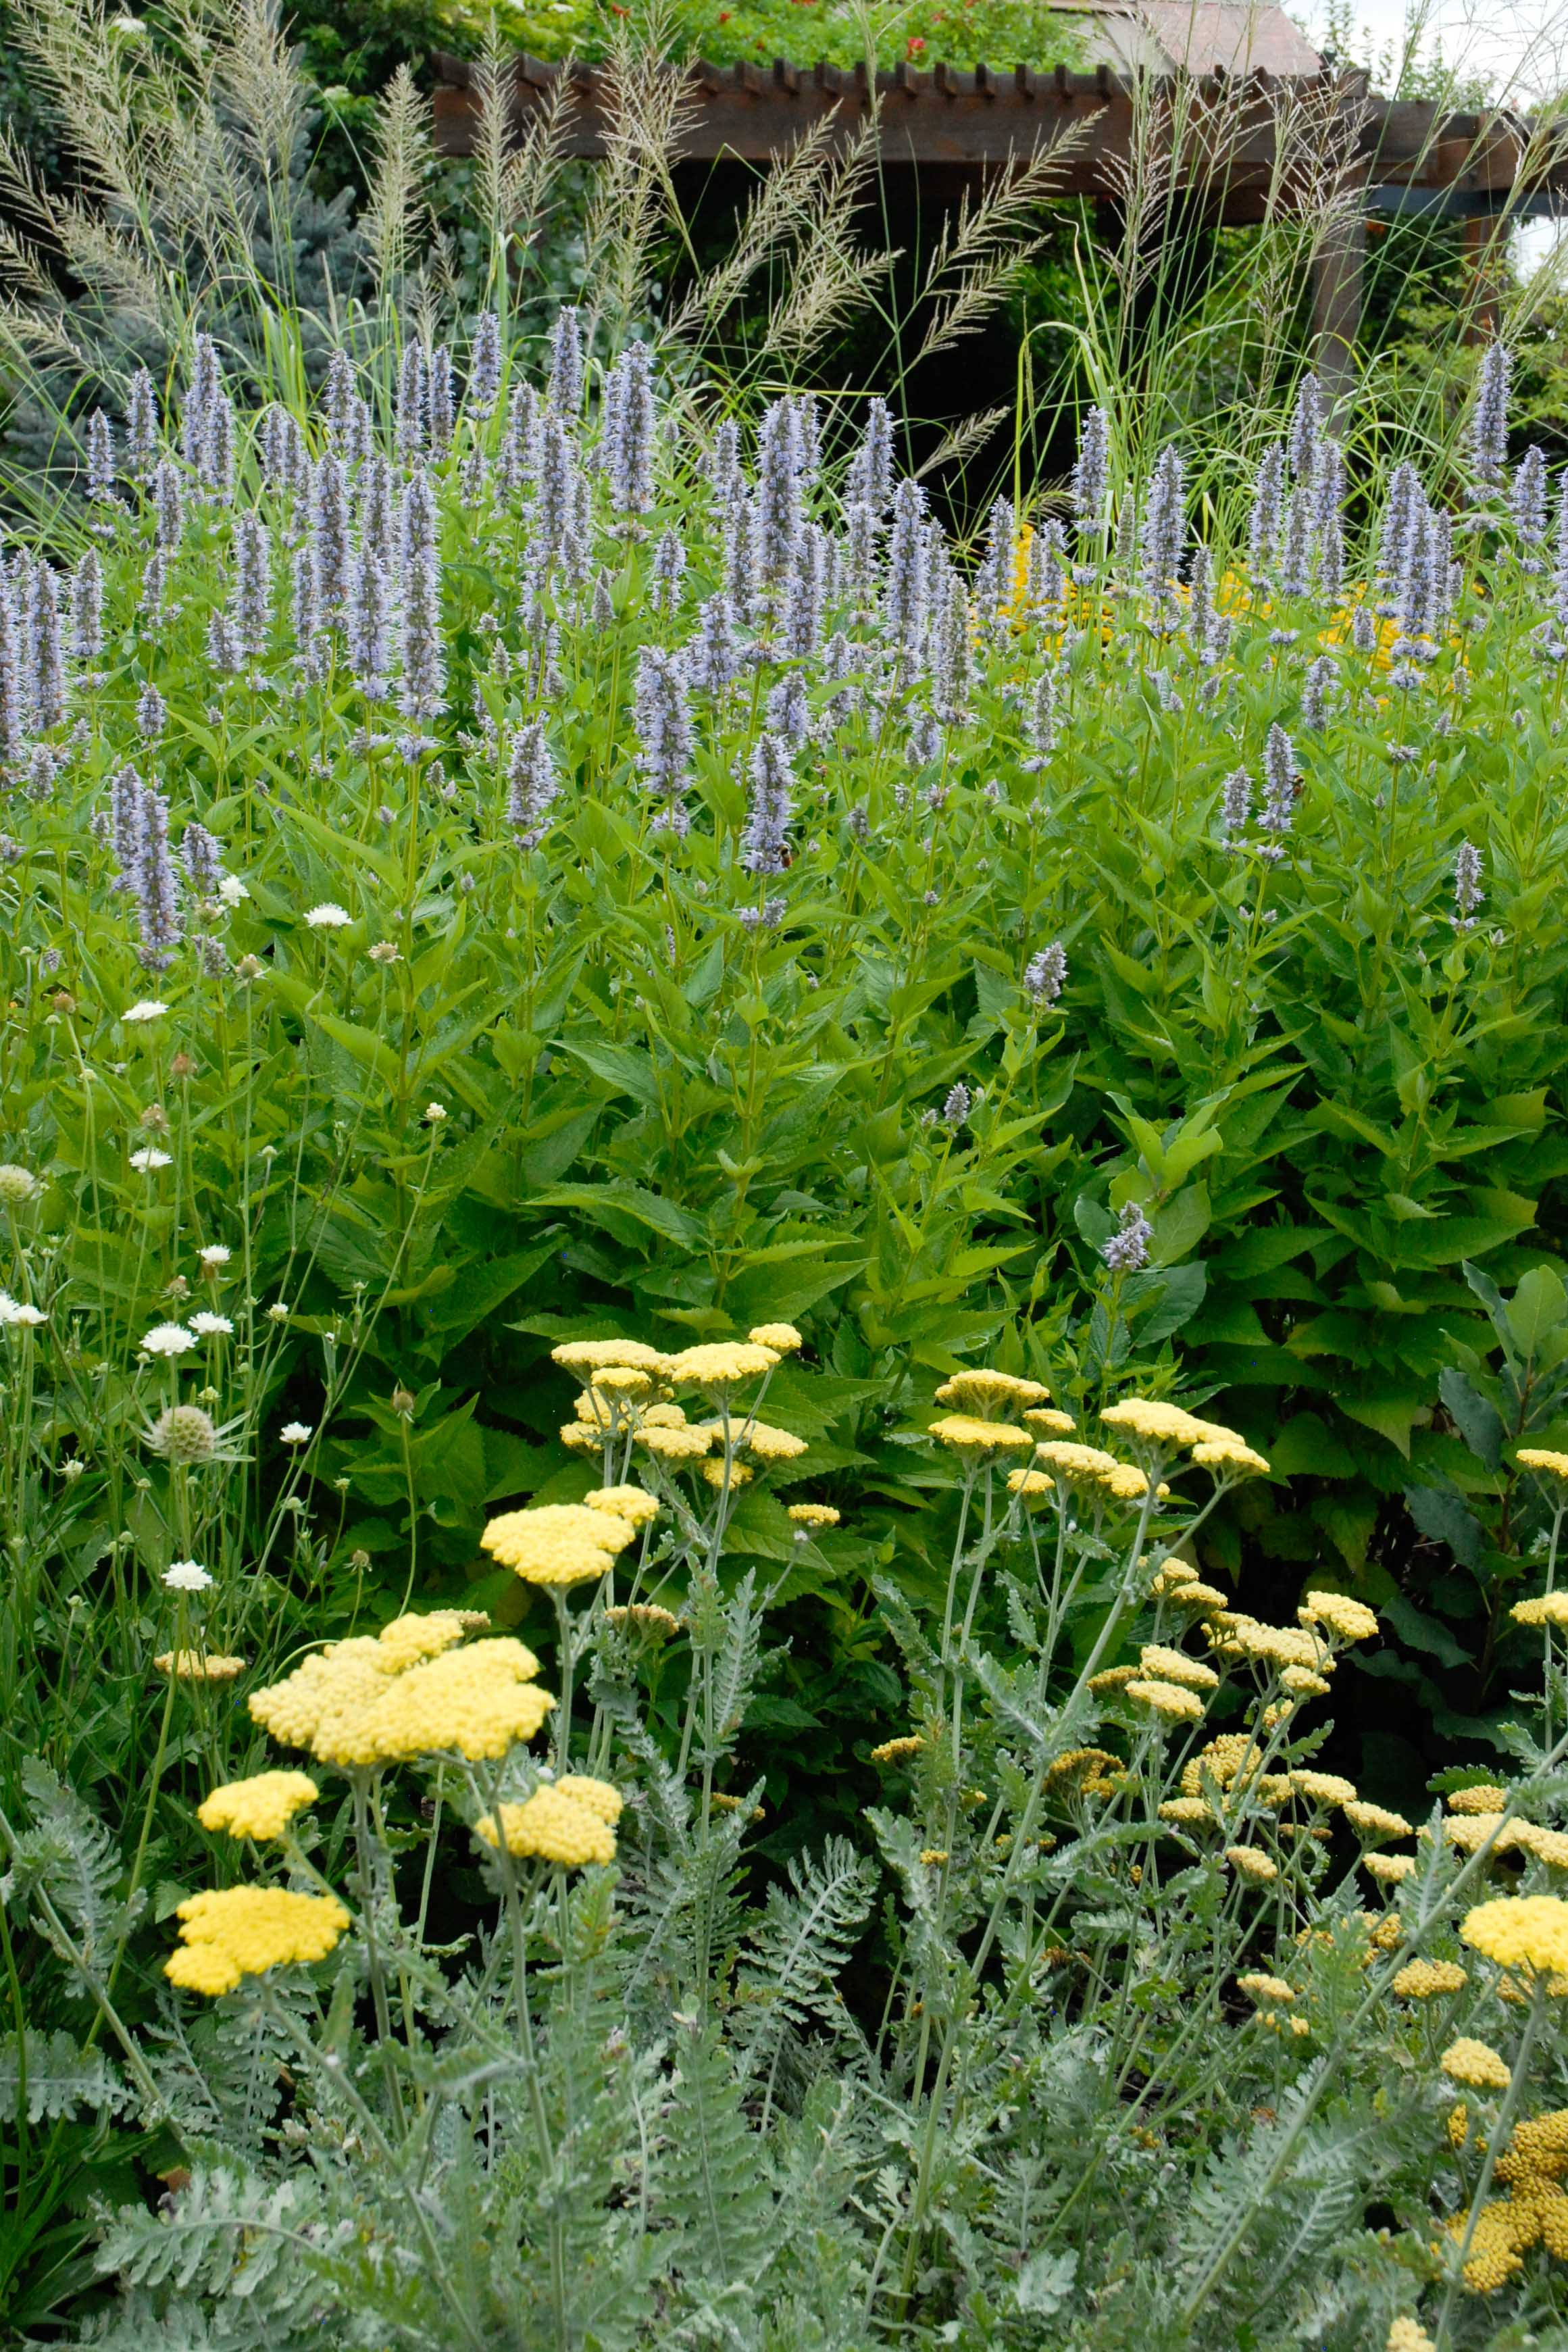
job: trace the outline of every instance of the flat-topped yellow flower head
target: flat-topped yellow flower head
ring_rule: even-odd
[[[1177,1650],[1160,1644],[1145,1644],[1141,1650],[1140,1660],[1144,1674],[1202,1691],[1218,1689],[1221,1678],[1207,1664]]]
[[[963,1456],[979,1460],[1013,1451],[1029,1449],[1034,1442],[1027,1430],[1007,1422],[988,1420],[966,1413],[951,1412],[928,1424],[929,1433],[944,1445]]]
[[[1309,1591],[1304,1605],[1298,1611],[1298,1621],[1306,1627],[1320,1623],[1343,1641],[1355,1642],[1374,1638],[1379,1627],[1375,1612],[1364,1602],[1343,1593]]]
[[[667,1360],[660,1350],[640,1341],[618,1339],[563,1342],[551,1350],[552,1360],[565,1369],[580,1374],[611,1368],[623,1368],[649,1372],[662,1371]]]
[[[1270,1475],[1270,1466],[1268,1459],[1240,1440],[1233,1438],[1223,1441],[1205,1440],[1194,1445],[1191,1451],[1191,1459],[1197,1465],[1210,1470],[1219,1479]]]
[[[1511,2078],[1509,2067],[1499,2053],[1490,2045],[1472,2037],[1461,2036],[1449,2045],[1438,2062],[1442,2071],[1452,2079],[1472,2087],[1507,2090]]]
[[[480,1547],[527,1581],[543,1585],[562,1585],[596,1579],[606,1574],[617,1555],[632,1541],[636,1531],[627,1519],[613,1513],[580,1505],[547,1505],[504,1514],[486,1525]]]
[[[1140,1677],[1132,1680],[1125,1685],[1125,1694],[1128,1699],[1145,1706],[1160,1715],[1176,1719],[1198,1720],[1204,1713],[1203,1701],[1195,1690],[1169,1681]]]
[[[759,1325],[749,1330],[747,1337],[751,1344],[781,1357],[800,1351],[803,1344],[802,1335],[793,1325],[784,1322]]]
[[[422,1755],[455,1751],[473,1759],[499,1757],[514,1742],[533,1737],[555,1701],[536,1685],[539,1661],[522,1643],[508,1635],[456,1647],[471,1622],[471,1612],[448,1612],[393,1620],[382,1637],[355,1637],[310,1654],[284,1680],[252,1696],[251,1717],[282,1744],[307,1749],[320,1760],[346,1767],[378,1765]]]
[[[840,1525],[841,1515],[836,1507],[816,1502],[800,1502],[789,1507],[787,1516],[797,1526],[808,1528],[821,1529]]]
[[[210,1793],[198,1809],[198,1820],[209,1831],[224,1831],[235,1838],[274,1839],[281,1836],[295,1814],[318,1798],[318,1785],[302,1772],[275,1769],[221,1786]]]
[[[233,1990],[246,1976],[260,1976],[275,1966],[318,1961],[330,1952],[350,1923],[349,1912],[334,1897],[304,1895],[277,1888],[240,1886],[201,1892],[177,1906],[183,1943],[165,1964],[164,1974],[173,1984],[214,1997]]]
[[[621,1809],[620,1795],[607,1785],[570,1775],[562,1783],[542,1786],[521,1803],[499,1806],[500,1832],[508,1853],[515,1857],[540,1859],[572,1868],[612,1863],[616,1849],[614,1824]],[[476,1834],[492,1848],[497,1844],[497,1817],[486,1814],[476,1824]],[[615,1808],[611,1811],[600,1790],[605,1791]]]
[[[660,1507],[657,1498],[643,1487],[633,1485],[619,1485],[595,1490],[583,1497],[583,1507],[588,1509],[609,1514],[636,1529],[650,1524],[657,1515]]]
[[[966,1369],[949,1378],[936,1391],[936,1402],[960,1413],[988,1419],[1048,1402],[1051,1390],[1043,1383],[988,1368]]]
[[[1460,1926],[1461,1939],[1501,1967],[1536,1973],[1568,1972],[1568,1903],[1553,1895],[1501,1896],[1471,1908]]]
[[[682,1385],[694,1386],[718,1396],[772,1370],[780,1360],[777,1349],[749,1342],[705,1343],[684,1349],[667,1360],[669,1376]]]
[[[1557,1591],[1521,1601],[1512,1607],[1511,1614],[1515,1622],[1531,1627],[1549,1625],[1559,1627],[1568,1625],[1568,1591]]]
[[[1521,1447],[1517,1451],[1516,1459],[1521,1465],[1568,1482],[1568,1454],[1550,1449]]]

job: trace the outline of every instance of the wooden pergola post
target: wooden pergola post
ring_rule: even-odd
[[[1314,371],[1327,398],[1331,417],[1348,402],[1356,383],[1355,347],[1360,334],[1367,240],[1364,178],[1357,178],[1344,205],[1332,218],[1319,244],[1312,265],[1312,349]]]

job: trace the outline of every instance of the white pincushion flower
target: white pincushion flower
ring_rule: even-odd
[[[45,1322],[47,1318],[44,1312],[33,1305],[18,1301],[7,1292],[0,1291],[0,1327],[14,1328],[34,1328]]]
[[[160,1000],[140,1000],[125,1011],[121,1017],[125,1024],[141,1024],[150,1023],[166,1014],[170,1008]]]
[[[141,1172],[150,1172],[172,1165],[172,1155],[155,1148],[144,1148],[131,1154],[130,1162],[131,1167]]]
[[[199,1259],[204,1270],[210,1273],[215,1272],[229,1262],[232,1253],[227,1245],[214,1244],[203,1247],[198,1253]]]
[[[448,1113],[444,1106],[438,1102],[433,1100],[427,1107],[423,1115],[426,1121],[434,1125],[439,1124],[446,1120]]]
[[[214,1580],[211,1575],[193,1559],[173,1562],[162,1576],[165,1585],[177,1591],[196,1592],[210,1589]]]
[[[204,1338],[232,1335],[234,1328],[232,1320],[225,1316],[201,1310],[189,1318],[189,1327],[198,1337]]]
[[[297,1422],[291,1422],[284,1425],[280,1433],[281,1442],[287,1444],[298,1445],[307,1443],[312,1434],[311,1426]]]
[[[304,918],[307,926],[315,929],[330,929],[346,927],[350,924],[352,918],[345,908],[334,902],[323,902],[308,910]]]
[[[141,1345],[141,1350],[150,1355],[174,1358],[195,1347],[197,1343],[193,1333],[183,1324],[166,1322],[155,1326],[144,1336]]]
[[[226,906],[233,907],[249,898],[249,893],[246,885],[238,877],[225,873],[220,879],[217,886],[217,896],[220,901]]]

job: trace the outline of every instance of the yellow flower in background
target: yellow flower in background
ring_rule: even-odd
[[[1445,1801],[1450,1811],[1458,1814],[1498,1814],[1505,1811],[1509,1792],[1500,1785],[1483,1782],[1471,1784],[1450,1792]]]
[[[1475,2088],[1506,2090],[1511,2079],[1510,2069],[1500,2054],[1489,2045],[1472,2037],[1464,2036],[1457,2039],[1442,2054],[1439,2063],[1442,2071],[1453,2080]]]
[[[635,1529],[653,1522],[660,1507],[657,1498],[640,1486],[632,1485],[619,1485],[592,1491],[583,1498],[583,1507],[622,1519]]]
[[[982,1419],[1031,1406],[1043,1405],[1050,1398],[1050,1389],[1043,1383],[987,1368],[966,1369],[945,1381],[935,1392],[936,1402],[951,1407],[960,1414],[973,1414]]]
[[[711,1393],[723,1393],[734,1386],[753,1380],[772,1370],[779,1360],[778,1350],[753,1343],[723,1342],[695,1345],[666,1360],[669,1375],[681,1383],[697,1386]]]
[[[882,1764],[901,1762],[922,1751],[928,1744],[923,1736],[907,1735],[891,1739],[872,1749],[870,1753],[872,1762]]]
[[[721,1490],[727,1486],[731,1491],[737,1491],[752,1482],[755,1474],[751,1467],[738,1460],[732,1460],[727,1467],[722,1460],[710,1458],[701,1464],[701,1475],[711,1487]]]
[[[1568,1591],[1551,1593],[1519,1602],[1512,1607],[1510,1613],[1515,1622],[1527,1626],[1551,1625],[1560,1627],[1568,1625]]]
[[[606,1368],[623,1368],[651,1372],[664,1370],[668,1360],[657,1349],[643,1342],[615,1339],[598,1340],[566,1341],[551,1349],[552,1361],[575,1372],[589,1372]]]
[[[1159,1818],[1170,1822],[1193,1826],[1211,1822],[1215,1817],[1211,1807],[1203,1799],[1195,1797],[1179,1797],[1162,1801],[1158,1809]]]
[[[1355,1801],[1358,1792],[1354,1785],[1343,1777],[1299,1768],[1288,1774],[1291,1789],[1324,1807],[1340,1807]]]
[[[767,1465],[789,1462],[797,1459],[808,1450],[808,1442],[792,1433],[758,1421],[751,1421],[739,1432],[732,1433],[734,1444],[754,1456],[758,1462]],[[721,1426],[713,1430],[716,1444],[722,1443],[722,1430]]]
[[[221,1786],[210,1793],[198,1809],[198,1820],[209,1831],[225,1831],[235,1838],[272,1839],[281,1835],[297,1811],[315,1801],[319,1794],[318,1785],[304,1773],[275,1769]]]
[[[1512,1843],[1552,1868],[1568,1868],[1568,1834],[1521,1820],[1513,1824]]]
[[[1379,1630],[1376,1612],[1364,1603],[1344,1594],[1309,1591],[1304,1606],[1298,1612],[1299,1621],[1307,1627],[1319,1622],[1348,1643],[1373,1638]]]
[[[1568,1971],[1568,1903],[1551,1895],[1497,1897],[1470,1909],[1460,1927],[1461,1939],[1501,1967],[1537,1972]]]
[[[1141,1665],[1146,1675],[1170,1682],[1183,1684],[1196,1690],[1213,1690],[1219,1686],[1220,1677],[1207,1665],[1178,1651],[1158,1644],[1145,1644],[1140,1653]]]
[[[788,1517],[795,1525],[811,1528],[826,1528],[840,1525],[841,1515],[836,1507],[814,1502],[803,1502],[789,1506]]]
[[[545,1585],[560,1585],[596,1579],[607,1573],[616,1556],[632,1541],[636,1529],[619,1515],[580,1505],[547,1505],[504,1514],[487,1523],[480,1540],[481,1547],[527,1581]]]
[[[1344,1817],[1364,1838],[1407,1836],[1413,1834],[1412,1824],[1401,1814],[1375,1804],[1357,1800],[1343,1804]]]
[[[574,1793],[564,1784],[541,1786],[523,1802],[499,1806],[501,1831],[508,1853],[520,1858],[536,1858],[570,1867],[609,1864],[615,1858],[616,1843],[613,1823],[620,1811],[619,1799],[612,1814],[601,1801]],[[493,1847],[497,1843],[496,1817],[486,1814],[475,1824],[477,1836]],[[607,1784],[591,1783],[595,1790]]]
[[[354,1637],[310,1654],[284,1680],[253,1695],[248,1706],[253,1719],[282,1744],[307,1749],[320,1760],[346,1766],[382,1763],[453,1749],[475,1759],[502,1755],[513,1741],[533,1737],[555,1701],[535,1683],[539,1661],[520,1641],[503,1636],[456,1648],[468,1612],[393,1620],[380,1637]]]
[[[950,1413],[928,1424],[929,1433],[953,1451],[978,1457],[1031,1447],[1033,1441],[1028,1431],[1010,1423],[986,1420],[967,1414]]]
[[[1069,1437],[1077,1426],[1071,1415],[1058,1410],[1044,1408],[1034,1408],[1023,1412],[1022,1418],[1025,1425],[1039,1435],[1049,1437]]]
[[[1153,1444],[1194,1446],[1207,1442],[1243,1442],[1218,1424],[1207,1422],[1166,1401],[1124,1399],[1103,1409],[1099,1417],[1103,1423]]]
[[[1392,1990],[1404,1999],[1427,2000],[1449,1994],[1463,1989],[1469,1982],[1468,1973],[1458,1963],[1418,1958],[1402,1967],[1393,1979]]]
[[[1147,1493],[1147,1480],[1142,1471],[1101,1450],[1072,1442],[1047,1440],[1035,1445],[1034,1461],[1056,1473],[1067,1483],[1081,1487],[1097,1487],[1120,1499],[1139,1500]]]
[[[1275,1975],[1263,1972],[1254,1972],[1239,1976],[1237,1980],[1239,1989],[1256,2003],[1270,2002],[1279,2004],[1291,2004],[1296,2000],[1295,1990],[1288,1982]]]
[[[618,1822],[624,1809],[624,1801],[620,1791],[614,1785],[594,1777],[568,1772],[553,1784],[559,1793],[586,1807],[600,1819],[612,1826]]]
[[[674,1635],[680,1631],[681,1622],[674,1612],[657,1603],[633,1603],[610,1607],[603,1612],[605,1623],[615,1627],[629,1626],[634,1630],[665,1637]]]
[[[1128,1699],[1147,1706],[1155,1712],[1175,1719],[1200,1720],[1204,1712],[1203,1702],[1194,1690],[1165,1680],[1137,1678],[1128,1683],[1124,1691]]]
[[[380,1661],[384,1671],[395,1672],[441,1654],[462,1641],[467,1630],[464,1612],[437,1611],[423,1614],[408,1613],[392,1621],[379,1633]]]
[[[682,1423],[653,1423],[645,1414],[635,1431],[635,1442],[658,1459],[674,1464],[688,1463],[700,1460],[710,1453],[713,1442],[711,1430]]]
[[[1522,1466],[1538,1470],[1563,1480],[1568,1480],[1568,1455],[1553,1450],[1521,1447],[1516,1454],[1516,1461]]]
[[[1020,1495],[1028,1498],[1040,1497],[1054,1491],[1055,1482],[1043,1472],[1031,1469],[1013,1468],[1007,1475],[1007,1487],[1009,1494]]]
[[[1242,1875],[1258,1884],[1266,1884],[1277,1879],[1278,1871],[1271,1859],[1252,1846],[1231,1845],[1225,1850],[1227,1859]]]
[[[747,1335],[750,1344],[781,1357],[800,1350],[803,1344],[802,1334],[791,1324],[780,1322],[760,1325],[752,1328]]]
[[[1392,2323],[1385,2352],[1436,2352],[1432,2339],[1413,2317],[1401,2315]]]
[[[246,1976],[260,1976],[275,1966],[318,1961],[332,1950],[350,1923],[349,1912],[334,1897],[304,1895],[276,1888],[240,1886],[201,1892],[177,1906],[183,1944],[165,1963],[164,1975],[179,1987],[214,1996],[233,1990]]]
[[[1386,1884],[1399,1884],[1413,1875],[1417,1865],[1413,1855],[1379,1854],[1363,1854],[1362,1864],[1372,1876]]]
[[[1202,1442],[1193,1446],[1191,1458],[1197,1465],[1239,1476],[1269,1475],[1271,1469],[1268,1460],[1239,1439],[1225,1441],[1210,1440]]]
[[[223,1682],[234,1680],[246,1669],[248,1661],[239,1656],[186,1649],[156,1654],[152,1661],[155,1671],[180,1680]]]

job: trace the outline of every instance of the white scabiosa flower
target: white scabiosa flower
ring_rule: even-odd
[[[18,1301],[7,1292],[0,1291],[0,1328],[35,1328],[47,1319],[44,1312],[33,1305]]]
[[[132,1152],[130,1157],[130,1165],[139,1172],[149,1173],[172,1165],[172,1155],[156,1148],[149,1147]]]
[[[210,1275],[215,1274],[231,1260],[232,1252],[227,1245],[214,1244],[203,1247],[198,1253],[200,1262],[204,1271]]]
[[[193,1559],[173,1562],[164,1573],[162,1580],[172,1590],[182,1592],[198,1592],[211,1589],[214,1580],[208,1572]]]
[[[136,1024],[151,1023],[165,1015],[169,1010],[167,1004],[158,1000],[141,1000],[127,1009],[121,1017],[124,1024]]]
[[[231,908],[249,898],[248,887],[241,878],[231,874],[225,874],[218,882],[216,894],[221,902]]]
[[[433,1101],[427,1105],[423,1117],[425,1120],[434,1126],[437,1126],[445,1121],[449,1115],[445,1107],[437,1101]]]
[[[281,1443],[291,1445],[301,1445],[308,1443],[313,1433],[311,1426],[296,1421],[291,1421],[284,1425],[279,1433]]]
[[[304,918],[307,926],[317,931],[348,927],[353,919],[345,908],[334,902],[322,902],[308,910]]]
[[[204,1310],[193,1314],[189,1319],[189,1328],[200,1338],[208,1338],[232,1335],[234,1328],[232,1320],[225,1317]]]
[[[193,1349],[197,1343],[193,1332],[183,1324],[168,1322],[156,1325],[145,1334],[140,1345],[141,1351],[152,1356],[173,1359]]]

